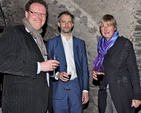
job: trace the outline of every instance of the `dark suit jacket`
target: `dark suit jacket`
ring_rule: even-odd
[[[82,40],[75,37],[73,37],[73,46],[74,58],[76,69],[77,74],[81,90],[81,91],[84,90],[89,90],[89,77],[87,58],[85,46],[85,42]],[[47,41],[47,46],[48,56],[54,55],[54,54],[59,56],[59,59],[60,63],[59,67],[57,71],[62,72],[67,72],[67,66],[64,50],[60,34],[59,36],[52,38]],[[62,80],[56,80],[54,81],[53,82],[53,98],[62,99],[65,94],[64,85],[67,83],[60,81]]]
[[[112,100],[113,100],[115,107],[118,113],[132,113],[133,108],[131,108],[131,103],[132,99],[136,99],[140,100],[141,98],[141,92],[139,75],[137,66],[136,61],[136,59],[132,43],[127,39],[122,37],[119,37],[115,43],[108,51],[104,58],[103,65],[103,70],[105,74],[100,82],[100,85],[104,86],[108,84],[109,84],[109,88]],[[104,90],[100,90],[99,93],[99,103],[100,113],[105,113],[106,101],[106,91]],[[122,53],[123,51],[123,55]]]
[[[6,27],[2,34],[0,38],[0,71],[1,73],[5,73],[4,78],[3,86],[2,107],[3,113],[45,113],[46,110],[48,105],[48,93],[49,95],[48,87],[46,79],[46,73],[41,72],[40,74],[37,74],[37,62],[41,62],[44,61],[44,60],[38,47],[35,41],[31,35],[26,31],[24,26],[16,26],[14,27]]]

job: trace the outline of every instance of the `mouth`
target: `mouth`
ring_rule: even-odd
[[[39,20],[34,21],[37,23],[41,23],[43,21]]]
[[[109,34],[111,32],[104,32],[105,35]]]

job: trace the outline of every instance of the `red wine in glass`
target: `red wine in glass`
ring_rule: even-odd
[[[68,74],[69,78],[70,81],[71,75],[72,74]]]
[[[72,76],[71,72],[68,72],[69,80],[71,79],[71,74]]]

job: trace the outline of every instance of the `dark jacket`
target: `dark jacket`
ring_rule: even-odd
[[[2,112],[5,113],[45,113],[47,109],[48,105],[48,100],[49,90],[46,79],[46,73],[41,72],[40,74],[37,74],[37,62],[41,62],[44,61],[44,60],[40,51],[35,41],[31,35],[31,34],[26,31],[24,26],[16,26],[14,27],[6,27],[2,34],[1,33],[0,42],[0,71],[1,73],[5,73],[4,78],[3,86],[2,105]]]
[[[104,58],[103,65],[102,64],[103,71],[105,74],[100,82],[100,86],[104,86],[104,87],[108,84],[109,84],[109,88],[112,100],[118,113],[132,113],[133,110],[134,112],[134,108],[131,108],[131,105],[132,99],[136,99],[141,100],[141,93],[140,82],[139,73],[136,62],[136,59],[132,43],[127,39],[122,37],[119,37],[115,43],[113,47],[110,48]],[[106,91],[104,90],[99,90],[99,108],[101,113],[104,113],[106,105],[106,96],[107,98]]]

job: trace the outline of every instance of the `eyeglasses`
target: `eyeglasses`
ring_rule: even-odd
[[[44,19],[46,16],[47,15],[42,13],[36,12],[34,12],[29,10],[30,14],[31,13],[35,16],[39,16],[39,15],[43,17]]]

